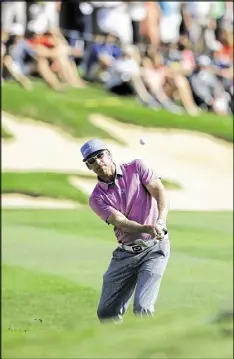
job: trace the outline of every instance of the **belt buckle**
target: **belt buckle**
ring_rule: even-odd
[[[136,253],[140,252],[144,249],[140,246],[138,245],[133,245],[132,248],[133,252]]]

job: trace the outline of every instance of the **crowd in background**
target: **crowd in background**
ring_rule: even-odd
[[[26,89],[33,90],[33,76],[40,76],[54,91],[65,91],[70,87],[80,88],[91,82],[101,83],[106,91],[123,96],[135,96],[142,104],[156,110],[162,107],[175,114],[186,112],[194,116],[203,111],[211,111],[220,115],[233,114],[233,5],[232,1],[186,2],[170,2],[166,1],[144,2],[83,2],[66,0],[49,2],[37,1],[18,2],[10,1],[1,3],[2,55],[2,84],[10,78],[16,80]]]

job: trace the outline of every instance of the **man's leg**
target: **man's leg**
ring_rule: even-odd
[[[113,252],[113,256],[108,269],[103,278],[103,283],[101,296],[97,311],[97,314],[100,321],[110,320],[110,319],[116,322],[122,320],[122,316],[126,311],[128,306],[135,287],[137,276],[136,272],[132,264],[134,260],[134,254],[125,251],[121,251],[121,249],[117,249]]]
[[[143,259],[140,269],[138,273],[137,284],[134,299],[134,306],[133,310],[136,315],[145,315],[152,316],[154,312],[154,306],[156,302],[158,295],[162,277],[165,271],[170,254],[170,246],[169,239],[167,238],[156,244],[148,253]]]

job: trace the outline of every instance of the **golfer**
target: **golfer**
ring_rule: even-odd
[[[100,322],[111,320],[115,322],[122,321],[122,317],[126,310],[135,289],[133,308],[134,314],[142,316],[152,316],[154,312],[154,306],[158,296],[161,280],[167,265],[170,254],[170,246],[166,223],[168,210],[165,189],[160,179],[154,171],[146,166],[142,160],[137,159],[128,163],[118,164],[113,161],[111,153],[103,142],[98,139],[91,139],[80,148],[83,159],[88,168],[96,174],[98,182],[89,199],[89,203],[93,211],[108,224],[113,225],[118,244],[117,248],[113,251],[113,255],[108,268],[103,277],[103,283],[101,296],[97,311]]]

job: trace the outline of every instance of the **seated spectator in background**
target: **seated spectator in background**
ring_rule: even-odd
[[[109,68],[109,76],[106,82],[105,87],[111,92],[120,95],[136,95],[139,100],[145,105],[154,109],[158,108],[158,103],[154,99],[149,93],[146,88],[141,78],[141,74],[140,70],[139,61],[140,61],[139,54],[134,46],[128,46],[123,49],[121,57],[116,60],[113,60]]]
[[[157,53],[143,59],[144,76],[144,80],[152,93],[164,108],[173,113],[180,113],[184,112],[181,106],[178,106],[175,101],[176,97],[181,101],[186,111],[191,115],[196,115],[200,112],[193,99],[189,83],[186,77],[176,71],[165,66],[164,61],[161,55]]]
[[[231,97],[231,111],[233,114],[233,38],[232,34],[225,29],[220,29],[218,36],[218,41],[220,45],[219,49],[214,53],[214,65],[213,69],[218,78],[223,86],[225,90]]]
[[[24,28],[22,24],[16,23],[12,25],[10,35],[4,46],[4,52],[2,62],[3,67],[5,66],[11,76],[25,88],[27,89],[31,89],[32,84],[28,77],[29,73],[29,70],[25,61],[27,56],[31,58],[35,58],[35,51],[30,47],[25,39],[24,34]]]
[[[143,81],[150,93],[161,106],[171,112],[176,114],[183,113],[183,109],[175,104],[166,94],[164,90],[164,86],[166,81],[166,68],[164,67],[162,58],[160,54],[155,54],[153,60],[147,56],[143,57],[142,62],[142,72],[141,70]]]
[[[188,36],[185,34],[181,35],[180,35],[178,43],[174,44],[169,44],[169,47],[168,52],[165,57],[166,57],[166,62],[167,66],[175,70],[179,73],[186,76],[189,76],[192,72],[194,68],[195,64],[195,60],[193,52],[190,49],[190,45]]]
[[[202,55],[197,60],[197,66],[192,74],[189,79],[191,86],[192,91],[196,104],[204,110],[210,110],[214,112],[219,115],[228,115],[231,111],[231,98],[229,94],[225,90],[223,86],[214,73],[213,73],[211,65],[212,64],[211,60],[208,56]]]
[[[101,38],[99,42],[98,39],[95,43],[90,45],[87,50],[83,60],[82,67],[84,78],[88,80],[98,80],[98,77],[101,71],[105,71],[111,64],[114,59],[119,59],[122,53],[119,42],[117,37],[111,34],[108,34]]]
[[[231,41],[233,42],[233,39],[231,34],[224,28],[222,30],[221,28],[217,34],[217,40],[219,44],[219,48],[214,52],[214,58],[217,65],[224,68],[232,66],[233,62],[233,43],[231,43]]]
[[[75,64],[71,55],[79,56],[75,49],[72,49],[62,35],[59,29],[55,29],[48,32],[47,33],[41,19],[40,22],[36,21],[29,23],[29,30],[31,30],[32,36],[27,40],[36,53],[37,67],[38,72],[51,87],[56,90],[60,90],[64,89],[64,85],[69,85],[73,87],[83,87],[84,83],[79,76]]]

